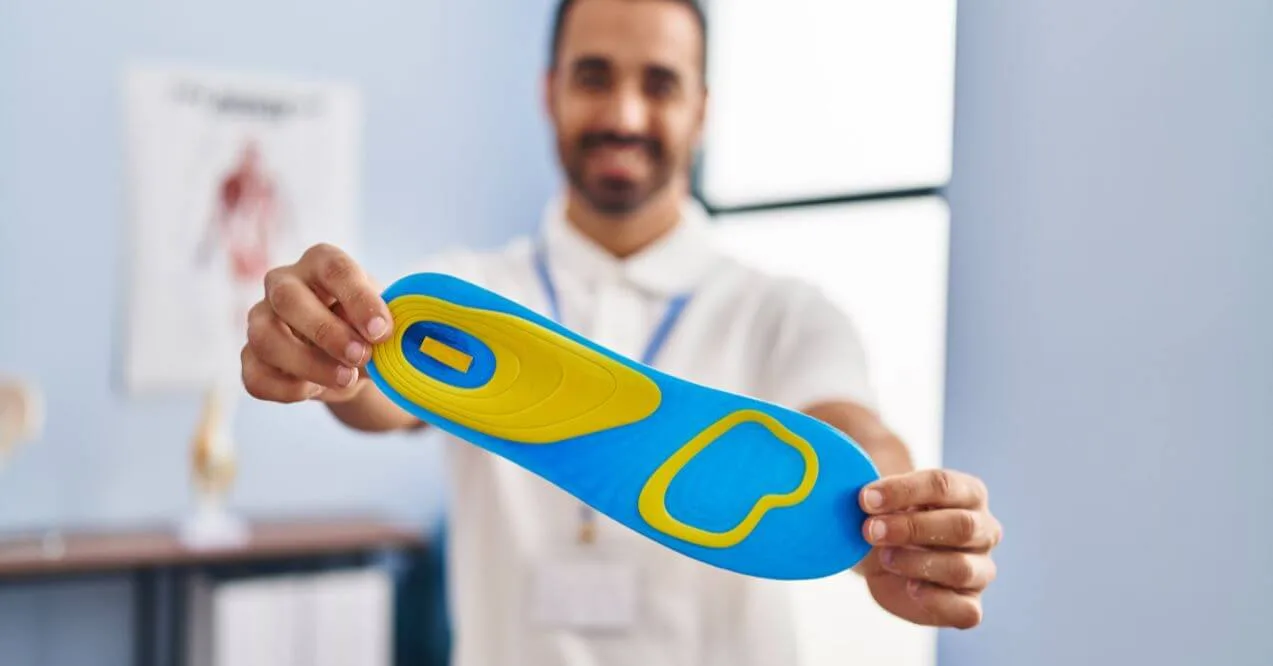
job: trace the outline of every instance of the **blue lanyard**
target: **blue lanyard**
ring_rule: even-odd
[[[673,297],[663,318],[653,333],[641,358],[641,362],[646,365],[651,365],[662,348],[689,301],[691,294],[683,293]],[[536,243],[534,257],[535,267],[547,297],[551,319],[558,323],[563,323],[556,288],[548,269],[548,265],[542,244]]]

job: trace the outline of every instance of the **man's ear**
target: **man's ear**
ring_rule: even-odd
[[[694,134],[694,143],[697,148],[701,148],[708,116],[708,110],[711,100],[708,88],[704,87],[702,94],[702,100],[696,121],[696,126]]]
[[[547,118],[551,120],[555,115],[556,92],[554,87],[555,69],[551,67],[545,71],[541,81],[541,102]]]

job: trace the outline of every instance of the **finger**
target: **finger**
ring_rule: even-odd
[[[981,623],[983,612],[980,596],[975,593],[962,592],[912,579],[907,583],[907,593],[918,602],[928,615],[930,625],[960,629],[972,629]]]
[[[263,363],[253,355],[249,347],[244,347],[241,357],[242,373],[242,380],[247,393],[253,397],[261,400],[284,403],[293,403],[308,400],[319,396],[324,391],[323,387],[285,374]]]
[[[349,388],[360,376],[356,364],[339,364],[322,350],[298,339],[282,321],[271,314],[267,306],[255,310],[250,316],[247,333],[248,345],[255,359],[266,365],[294,378],[303,380],[329,388]]]
[[[959,509],[942,509],[872,517],[863,526],[864,535],[873,545],[933,547],[987,551],[997,545],[999,538],[998,524],[989,514]]]
[[[987,504],[987,493],[984,483],[979,479],[960,472],[948,470],[922,470],[884,478],[866,486],[860,494],[861,508],[868,513],[877,514],[890,513],[918,507],[975,509]]]
[[[908,578],[936,584],[945,587],[963,591],[979,591],[985,589],[995,578],[997,571],[994,561],[988,556],[952,551],[936,551],[895,548],[886,548],[880,554],[880,565],[887,571]]]
[[[320,244],[307,251],[298,265],[302,267],[302,277],[311,285],[320,288],[340,305],[348,320],[368,341],[379,342],[390,332],[391,316],[385,303],[357,263],[344,252],[330,245]]]
[[[269,311],[257,314],[258,319],[265,317],[279,319],[304,340],[308,340],[338,362],[355,367],[361,366],[370,355],[370,347],[364,338],[320,300],[317,294],[290,269],[276,269],[266,275],[266,295]]]

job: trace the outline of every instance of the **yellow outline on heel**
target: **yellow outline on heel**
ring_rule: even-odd
[[[813,489],[818,475],[818,458],[811,445],[771,416],[757,410],[746,409],[733,412],[704,429],[666,460],[650,477],[641,492],[638,505],[641,516],[654,528],[668,535],[705,547],[726,548],[740,543],[753,531],[765,514],[774,508],[794,506],[804,501]],[[788,493],[764,495],[754,504],[746,517],[736,526],[723,532],[713,532],[685,524],[671,515],[666,505],[666,494],[672,481],[685,465],[709,445],[734,427],[749,422],[761,423],[778,439],[796,449],[801,455],[805,464],[805,474],[796,489]]]

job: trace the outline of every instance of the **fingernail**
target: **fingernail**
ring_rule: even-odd
[[[343,387],[347,387],[351,385],[356,377],[356,372],[351,368],[341,366],[338,371],[337,376],[338,383]]]
[[[881,551],[880,558],[881,562],[887,567],[891,567],[895,556],[895,549],[889,548]]]
[[[887,530],[886,526],[882,520],[873,520],[870,526],[869,531],[872,540],[879,542],[883,540],[887,534]]]
[[[874,489],[866,490],[863,496],[864,502],[868,509],[879,509],[883,504],[883,497],[881,492]]]
[[[320,385],[314,385],[310,390],[308,395],[308,399],[313,399],[319,397],[324,391],[326,388]]]
[[[906,589],[909,596],[914,599],[918,599],[920,590],[920,581],[917,579],[911,579],[907,581]]]
[[[345,352],[348,361],[356,365],[360,365],[364,360],[366,352],[366,346],[358,342],[354,341],[349,343]]]
[[[382,317],[377,316],[370,320],[367,326],[367,330],[372,339],[378,339],[386,332],[388,325],[385,319]]]

